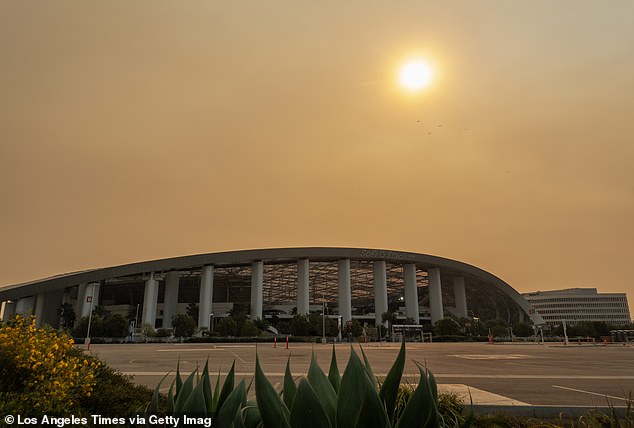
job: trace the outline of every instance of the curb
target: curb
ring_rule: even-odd
[[[608,415],[614,415],[618,417],[625,417],[629,411],[632,415],[633,409],[626,406],[603,407],[591,406],[562,406],[552,405],[554,406],[544,405],[527,406],[519,405],[481,405],[473,404],[471,408],[474,414],[478,415],[498,413],[504,413],[519,416],[542,418],[557,418],[561,416],[578,417],[596,412]],[[465,410],[469,411],[469,406],[465,406]]]

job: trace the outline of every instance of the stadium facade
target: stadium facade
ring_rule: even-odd
[[[377,324],[382,323],[382,314],[389,310],[416,323],[435,322],[449,315],[458,317],[497,318],[511,323],[530,319],[534,324],[544,324],[541,316],[534,311],[524,297],[500,278],[480,268],[455,260],[417,253],[377,249],[308,247],[246,250],[183,256],[70,273],[28,282],[0,287],[3,320],[18,314],[34,314],[39,324],[45,323],[57,327],[59,320],[59,308],[65,303],[73,305],[78,318],[87,315],[97,304],[110,311],[127,315],[137,310],[144,325],[170,328],[173,315],[184,312],[193,304],[198,305],[198,327],[209,327],[214,318],[226,316],[235,305],[248,306],[252,320],[275,316],[282,317],[325,311],[326,315],[345,322],[355,319]]]

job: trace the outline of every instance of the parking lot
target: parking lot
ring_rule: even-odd
[[[475,404],[516,404],[574,406],[604,406],[609,402],[617,406],[625,405],[626,395],[634,390],[634,347],[612,344],[608,346],[548,344],[542,345],[533,343],[519,344],[448,343],[407,343],[407,360],[404,380],[416,384],[418,371],[415,362],[425,364],[435,375],[441,388],[471,395]],[[211,372],[224,374],[235,360],[237,376],[249,378],[253,376],[257,351],[264,371],[274,385],[282,380],[285,364],[290,356],[292,374],[298,376],[307,372],[312,351],[323,369],[328,370],[333,345],[291,343],[288,350],[283,343],[274,348],[272,343],[252,344],[185,344],[124,344],[92,345],[90,352],[115,368],[134,377],[135,382],[154,388],[166,373],[175,371],[178,359],[183,373],[188,373],[209,360]],[[387,374],[398,352],[399,345],[395,343],[374,343],[362,345],[377,377]],[[350,352],[350,344],[337,344],[335,348],[340,372],[344,371]]]

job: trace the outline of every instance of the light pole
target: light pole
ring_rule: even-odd
[[[322,344],[326,344],[325,331],[325,297],[326,296],[322,295]]]
[[[86,341],[87,345],[87,349],[90,350],[90,333],[91,323],[93,308],[93,297],[95,293],[95,285],[93,282],[92,287],[92,291],[90,296],[87,296],[87,302],[89,299],[90,305],[89,320],[88,324]]]
[[[139,303],[136,306],[136,311],[134,329],[133,333],[134,341],[135,343],[136,341],[136,333],[138,325]]]

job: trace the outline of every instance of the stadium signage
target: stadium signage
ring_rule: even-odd
[[[415,261],[415,254],[407,253],[403,252],[380,250],[361,250],[360,256],[366,258],[386,259],[404,261]]]

